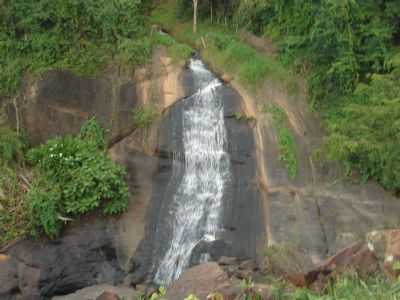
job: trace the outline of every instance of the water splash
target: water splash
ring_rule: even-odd
[[[200,60],[192,59],[189,67],[192,72],[197,92],[186,100],[188,104],[183,111],[183,136],[184,158],[184,173],[173,199],[173,210],[172,238],[167,251],[159,263],[155,276],[154,281],[161,284],[167,284],[179,277],[183,270],[189,265],[193,249],[202,241],[210,242],[217,239],[217,234],[221,227],[220,221],[222,210],[222,199],[225,186],[230,177],[230,164],[229,155],[225,152],[226,138],[222,100],[218,89],[223,84],[208,71]],[[203,253],[200,260],[205,261],[209,259],[209,255]],[[180,168],[175,161],[172,168]]]

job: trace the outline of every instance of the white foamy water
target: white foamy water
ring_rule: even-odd
[[[183,176],[174,195],[171,216],[173,216],[172,237],[167,251],[159,263],[155,276],[154,281],[161,284],[167,284],[178,277],[189,264],[192,252],[196,245],[202,241],[209,242],[216,240],[216,235],[221,229],[220,221],[222,213],[222,199],[225,186],[230,177],[230,163],[228,154],[225,152],[226,138],[222,100],[218,92],[221,82],[208,71],[200,60],[192,59],[190,63],[190,68],[192,72],[197,92],[185,101],[190,101],[183,111],[183,147],[185,163]],[[201,256],[201,261],[207,261],[210,256],[204,252]],[[172,167],[178,169],[178,162],[174,162]]]

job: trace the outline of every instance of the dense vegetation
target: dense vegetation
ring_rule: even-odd
[[[0,160],[2,171],[0,178],[0,245],[18,237],[31,233],[44,232],[50,237],[57,237],[65,222],[77,216],[99,209],[105,214],[115,214],[124,211],[128,204],[128,190],[124,180],[124,172],[122,168],[114,164],[106,154],[106,146],[103,130],[93,118],[83,126],[79,135],[52,139],[45,144],[27,151],[18,135],[9,129],[3,128],[0,143]]]
[[[152,1],[130,0],[71,0],[67,1],[61,0],[5,0],[0,2],[0,95],[10,96],[16,92],[24,72],[39,73],[49,69],[58,68],[67,68],[83,74],[92,74],[100,67],[111,62],[118,63],[127,63],[131,65],[142,63],[150,57],[151,42],[145,24],[144,14],[149,8]]]
[[[243,28],[250,30],[259,35],[273,37],[279,46],[281,61],[292,66],[308,79],[311,105],[322,112],[328,132],[324,149],[327,158],[342,161],[349,172],[356,171],[365,179],[375,178],[386,188],[400,192],[400,128],[399,124],[400,114],[399,74],[400,70],[400,6],[398,0],[354,0],[336,1],[320,0],[316,1],[300,0],[293,1],[273,0],[223,1],[219,4],[212,0],[208,0],[199,5],[199,14],[205,21],[224,22],[234,29]],[[178,13],[185,18],[190,16],[190,0],[180,0]],[[213,15],[223,16],[216,19]]]
[[[26,193],[29,188],[26,178],[30,177],[24,169],[24,157],[26,148],[26,144],[22,138],[12,130],[3,126],[0,129],[0,216],[0,247],[9,241],[13,240],[18,237],[26,235],[30,229],[29,215],[27,202],[25,201]]]

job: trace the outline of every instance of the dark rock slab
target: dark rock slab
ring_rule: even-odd
[[[0,263],[0,294],[2,300],[23,299],[29,300],[46,299],[56,295],[62,295],[70,293],[87,286],[105,282],[114,283],[122,279],[122,273],[117,263],[116,251],[114,244],[112,227],[103,222],[96,221],[79,224],[67,230],[62,238],[50,241],[46,240],[35,241],[31,240],[24,240],[17,243],[5,251],[6,259]]]

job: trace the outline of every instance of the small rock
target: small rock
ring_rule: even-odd
[[[120,300],[119,296],[113,293],[106,291],[107,292],[103,292],[99,297],[98,296],[96,300]]]
[[[233,80],[233,76],[230,75],[226,73],[224,73],[221,78],[223,82],[224,81],[225,83],[229,83]]]
[[[223,256],[218,260],[218,264],[222,266],[224,266],[235,265],[237,262],[237,258],[233,257],[229,257]]]
[[[250,260],[246,260],[246,261],[241,262],[239,266],[239,269],[242,270],[249,270],[253,271],[258,268],[257,267],[257,266],[254,261]]]
[[[235,272],[235,276],[239,279],[247,279],[251,277],[251,271],[249,270],[239,270]]]

